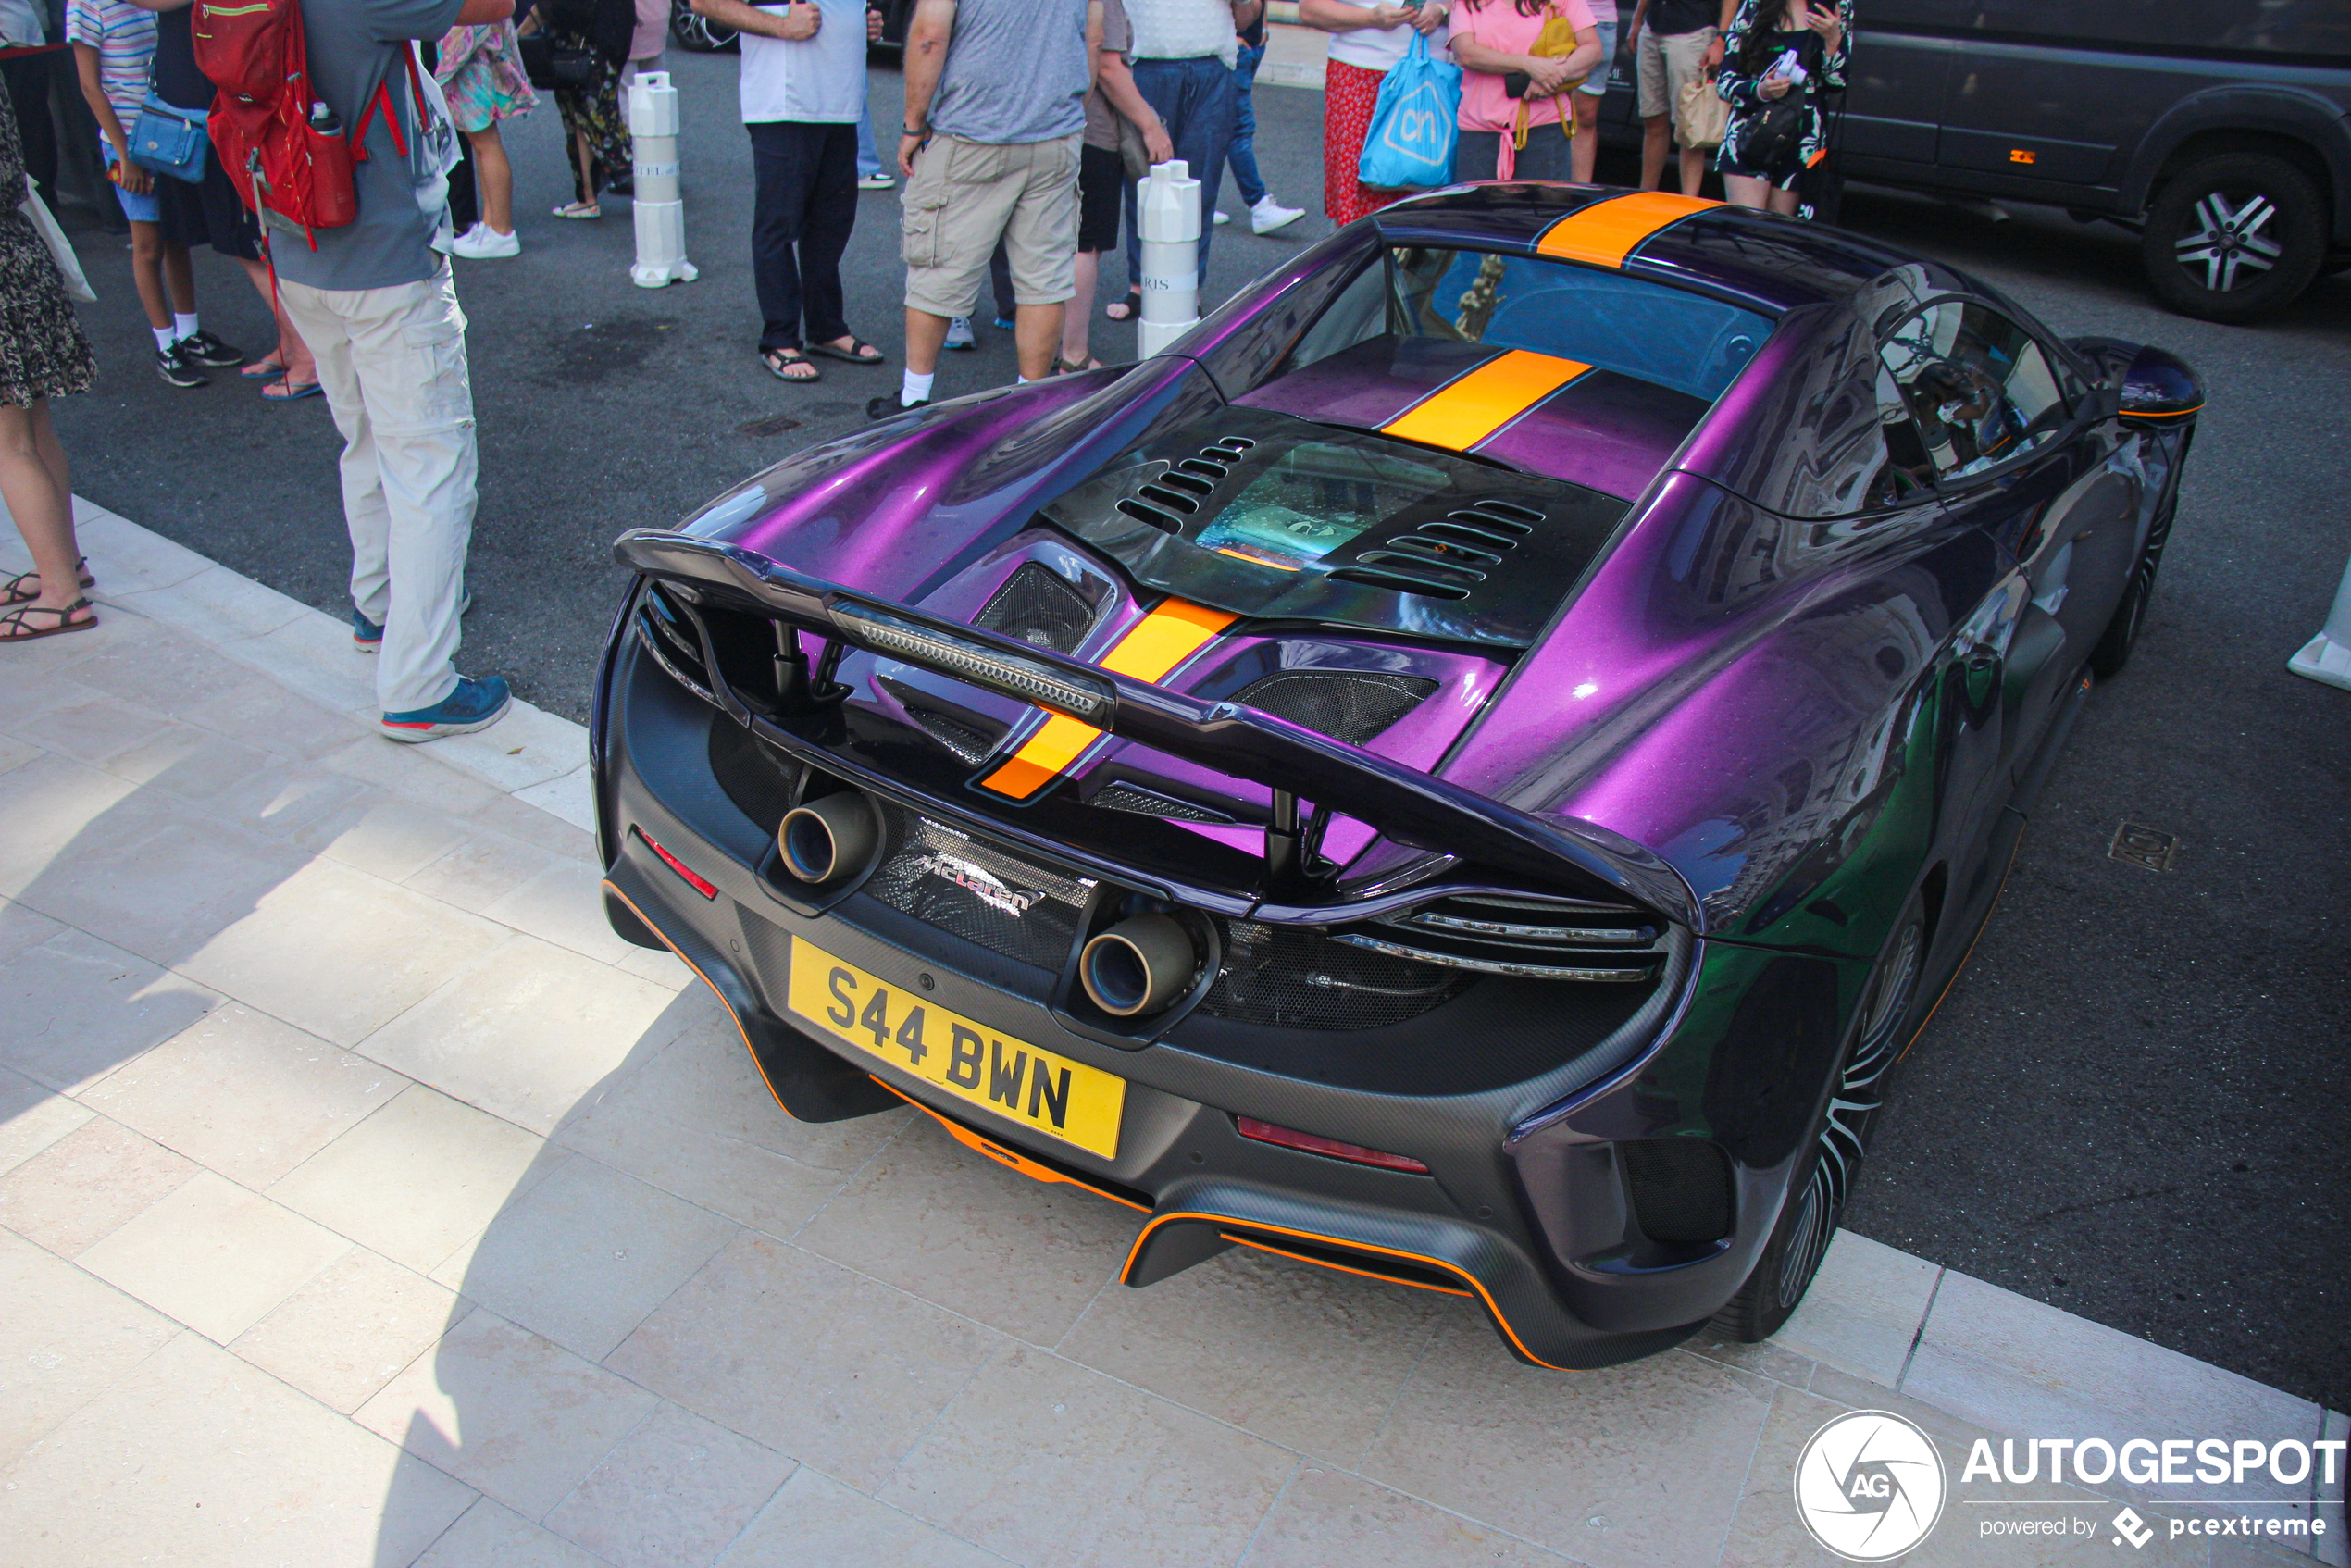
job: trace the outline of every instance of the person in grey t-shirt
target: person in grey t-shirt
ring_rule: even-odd
[[[431,247],[446,221],[445,166],[454,135],[437,88],[416,56],[416,41],[440,38],[452,25],[496,23],[512,14],[513,0],[302,0],[314,114],[330,113],[366,151],[355,166],[356,222],[307,233],[273,219],[269,243],[286,312],[316,355],[320,380],[344,445],[341,465],[342,499],[353,551],[354,641],[360,652],[380,653],[376,676],[381,734],[408,742],[483,728],[501,717],[512,702],[505,680],[464,678],[455,672],[465,561],[476,508],[477,448],[464,330],[449,265]]]
[[[1015,304],[1015,342],[1023,382],[1049,375],[1067,303],[1075,294],[1078,169],[1090,51],[1101,29],[1100,6],[1085,0],[919,0],[905,36],[905,110],[898,159],[902,173],[902,254],[907,266],[905,369],[901,394],[872,399],[868,415],[883,418],[929,403],[937,361],[952,319],[974,312],[991,253],[1001,239],[1010,261]]]

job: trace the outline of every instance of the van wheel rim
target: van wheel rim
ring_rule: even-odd
[[[2283,254],[2283,245],[2269,233],[2278,209],[2269,196],[2257,192],[2239,202],[2233,193],[2214,191],[2202,197],[2195,205],[2196,227],[2175,241],[2175,255],[2181,266],[2193,276],[2201,272],[2202,287],[2212,292],[2225,292],[2252,283],[2257,276],[2273,268]]]
[[[1863,1003],[1862,1036],[1840,1075],[1819,1138],[1819,1151],[1799,1201],[1801,1206],[1783,1256],[1778,1286],[1779,1307],[1789,1308],[1801,1297],[1824,1255],[1850,1191],[1853,1176],[1864,1151],[1869,1122],[1882,1104],[1884,1078],[1900,1054],[1902,1026],[1921,972],[1923,953],[1923,926],[1915,920],[1906,926],[1878,968]]]

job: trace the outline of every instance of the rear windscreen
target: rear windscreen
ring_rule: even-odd
[[[1710,402],[1718,397],[1763,343],[1773,323],[1759,313],[1681,289],[1618,272],[1545,259],[1437,247],[1398,246],[1346,289],[1301,339],[1289,366],[1295,369],[1382,334],[1481,343],[1493,347],[1528,350],[1619,373]]]

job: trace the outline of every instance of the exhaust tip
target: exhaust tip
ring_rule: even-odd
[[[1184,925],[1165,915],[1146,915],[1125,920],[1089,940],[1080,954],[1079,977],[1089,999],[1108,1014],[1126,1017],[1159,1011],[1187,992],[1199,978],[1200,957]]]
[[[879,833],[874,812],[863,795],[846,790],[804,803],[787,814],[777,831],[778,853],[787,871],[799,881],[816,887],[836,881],[856,871],[869,858]]]

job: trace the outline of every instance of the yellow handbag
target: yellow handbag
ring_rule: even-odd
[[[1568,17],[1549,12],[1529,54],[1538,57],[1558,58],[1572,56],[1576,46],[1574,24]],[[1525,148],[1529,129],[1529,110],[1526,99],[1521,98],[1511,144],[1514,151]],[[1560,122],[1565,136],[1572,139],[1575,133],[1572,106],[1563,106]],[[1553,96],[1563,97],[1576,86],[1572,81]]]

